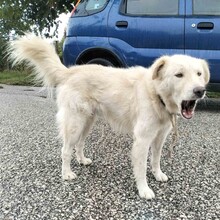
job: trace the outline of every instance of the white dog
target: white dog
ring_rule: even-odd
[[[62,64],[53,47],[43,40],[36,37],[25,36],[13,42],[9,47],[10,59],[14,61],[14,64],[27,61],[29,65],[34,67],[37,79],[42,80],[45,86],[56,86],[57,90],[57,103],[58,107],[57,120],[59,126],[60,134],[63,140],[62,157],[62,179],[69,180],[76,178],[76,174],[72,171],[70,166],[71,160],[71,155],[75,146],[77,160],[84,165],[89,165],[92,161],[84,156],[83,150],[84,146],[84,141],[90,130],[97,116],[104,117],[115,130],[132,134],[134,139],[132,151],[132,158],[133,170],[140,196],[147,199],[151,199],[155,197],[154,193],[149,187],[146,179],[147,161],[148,152],[150,147],[152,152],[151,162],[153,174],[158,181],[167,181],[168,177],[161,171],[160,164],[161,152],[163,144],[172,127],[171,118],[178,114],[187,119],[192,118],[197,100],[203,98],[206,90],[205,87],[209,80],[210,75],[207,63],[203,60],[184,55],[164,56],[156,60],[150,68],[138,67],[133,67],[126,69],[115,68],[98,65],[87,65],[75,66],[68,68]]]

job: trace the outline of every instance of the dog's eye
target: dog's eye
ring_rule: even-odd
[[[202,75],[201,72],[197,72],[197,75],[200,76]]]
[[[179,73],[175,75],[176,77],[181,78],[183,77],[183,73]]]

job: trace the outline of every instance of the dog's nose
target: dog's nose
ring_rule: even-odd
[[[193,90],[194,94],[199,98],[202,98],[206,90],[205,87],[195,87]]]

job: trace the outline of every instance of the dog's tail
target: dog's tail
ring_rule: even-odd
[[[36,79],[39,81],[43,82],[44,86],[48,87],[52,87],[57,85],[61,83],[66,80],[68,74],[68,70],[61,62],[58,56],[55,51],[55,48],[45,40],[41,38],[31,35],[24,35],[26,36],[16,39],[18,40],[12,41],[9,45],[8,49],[9,58],[13,63],[13,65],[21,63],[24,61],[26,62],[28,66],[34,67]]]

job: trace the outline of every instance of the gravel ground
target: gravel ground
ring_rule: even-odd
[[[57,139],[57,131],[55,121],[56,107],[54,101],[45,97],[45,91],[39,92],[39,88],[17,87],[2,85],[0,92],[0,211],[0,219],[7,220],[17,219],[22,220],[41,220],[58,219],[91,220],[95,219],[104,220],[125,220],[194,219],[198,220],[219,219],[220,215],[219,161],[220,129],[220,111],[197,111],[193,119],[189,121],[179,120],[179,127],[180,137],[173,159],[167,157],[169,145],[171,138],[169,137],[163,150],[162,167],[169,177],[169,181],[165,183],[156,182],[151,173],[147,174],[150,187],[156,192],[156,198],[150,201],[139,198],[131,170],[130,151],[133,140],[128,136],[122,136],[115,133],[103,121],[98,121],[86,142],[86,155],[93,159],[93,165],[86,167],[78,165],[75,159],[72,160],[72,166],[78,175],[76,180],[69,182],[61,181],[61,141]]]

